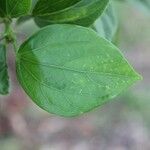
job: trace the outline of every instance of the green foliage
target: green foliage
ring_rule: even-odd
[[[6,17],[11,18],[9,17],[14,18],[24,15],[25,15],[29,12],[31,5],[31,0],[0,0],[0,17]]]
[[[117,28],[117,20],[112,7],[108,5],[109,0],[57,0],[36,0],[32,1],[32,9],[33,14],[29,14],[31,2],[30,0],[0,0],[0,12],[1,22],[4,23],[6,29],[0,40],[1,43],[3,43],[0,47],[0,94],[4,94],[8,93],[8,78],[6,60],[6,50],[4,44],[13,43],[16,55],[16,68],[18,80],[25,91],[38,106],[51,113],[63,116],[76,116],[91,110],[98,106],[100,106],[115,97],[134,83],[142,78],[134,70],[119,51],[119,49],[110,42],[114,35]],[[17,23],[22,24],[33,17],[33,18],[39,27],[48,26],[41,29],[35,34],[33,35],[18,48],[15,35],[11,25],[12,18],[19,17]],[[98,34],[90,28],[87,28],[90,26],[94,26]],[[99,19],[95,22],[98,17]]]
[[[4,95],[7,94],[8,94],[9,83],[8,82],[8,74],[7,70],[6,57],[6,51],[5,46],[0,44],[0,94]]]

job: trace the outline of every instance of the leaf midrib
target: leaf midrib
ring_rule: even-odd
[[[22,60],[26,61],[24,63],[26,62],[31,63],[36,66],[37,64],[37,66],[40,65],[38,66],[50,67],[56,69],[65,70],[73,72],[81,73],[82,75],[82,73],[87,74],[85,73],[93,74],[97,74],[103,76],[107,76],[119,78],[124,77],[122,78],[130,79],[131,81],[132,78],[136,79],[136,77],[134,76],[129,75],[129,76],[121,74],[113,74],[115,73],[111,74],[113,73],[103,72],[94,72],[82,70],[77,70],[69,68],[63,67],[65,66],[60,66],[48,64],[44,64],[34,61],[32,61],[26,58],[22,58]],[[137,78],[138,80],[138,77]]]

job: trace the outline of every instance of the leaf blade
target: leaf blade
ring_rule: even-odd
[[[62,116],[77,116],[103,104],[111,99],[130,86],[136,81],[140,79],[139,75],[138,75],[123,57],[120,53],[116,47],[106,40],[98,36],[96,33],[89,29],[83,27],[72,25],[52,25],[43,29],[33,36],[26,41],[21,47],[18,52],[17,57],[17,73],[18,79],[20,83],[26,92],[38,106],[51,113],[56,114]]]

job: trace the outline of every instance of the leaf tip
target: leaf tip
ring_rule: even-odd
[[[135,71],[135,82],[138,81],[139,81],[143,80],[143,76]]]
[[[143,81],[143,76],[137,73],[137,80],[141,81],[142,79]]]

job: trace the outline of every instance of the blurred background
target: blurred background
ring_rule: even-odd
[[[0,97],[0,150],[150,150],[150,78],[150,22],[150,12],[148,4],[142,5],[138,3],[134,4],[120,1],[114,3],[117,17],[118,17],[118,28],[114,43],[122,50],[122,52],[139,73],[143,75],[143,81],[141,81],[136,84],[127,91],[109,103],[77,118],[62,118],[47,113],[34,104],[27,96],[18,84],[18,81],[16,80],[14,56],[11,45],[9,48],[8,61],[9,70],[11,81],[11,92],[9,96],[5,97]],[[23,25],[16,27],[19,39],[21,41],[37,30],[38,28],[34,25],[32,19]],[[0,26],[0,30],[4,30],[2,26]]]

